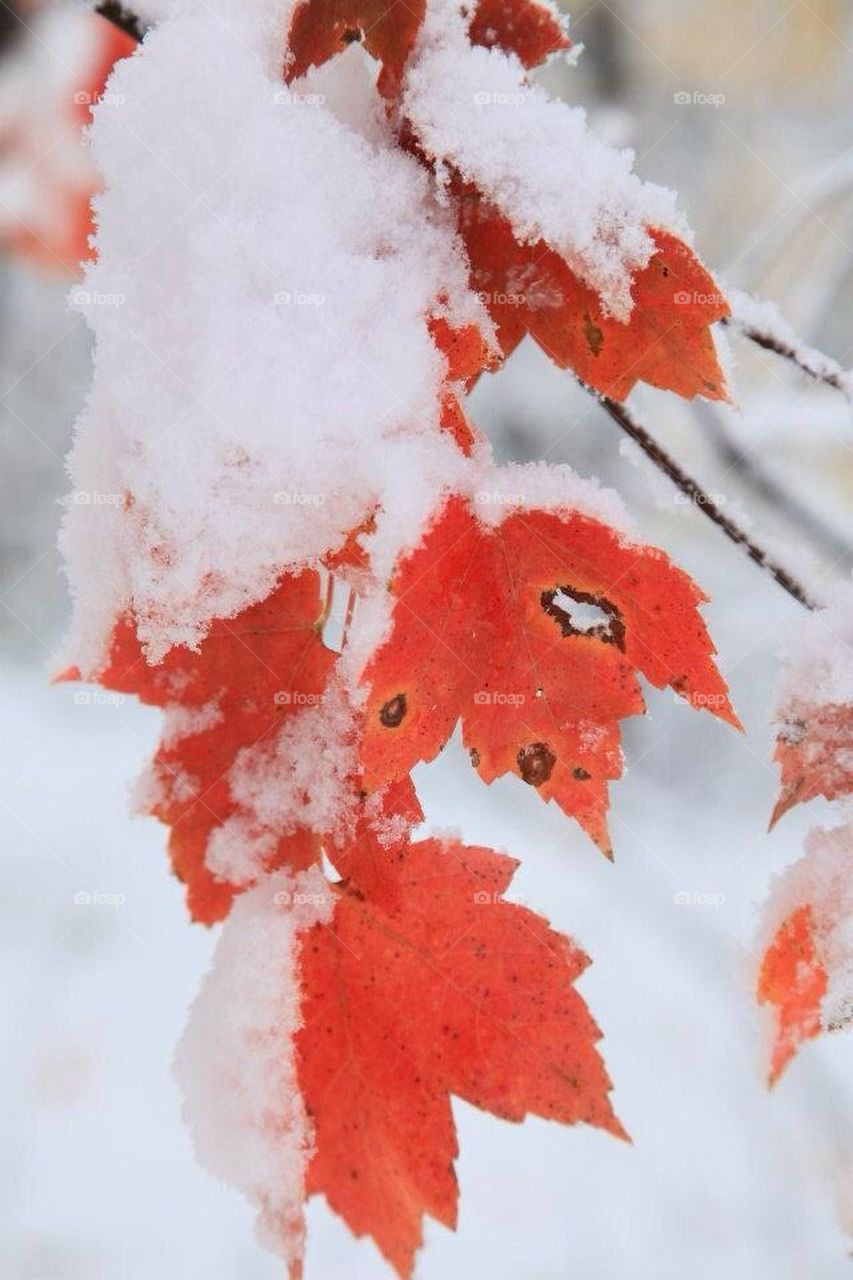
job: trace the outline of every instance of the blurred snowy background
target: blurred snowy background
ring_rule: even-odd
[[[799,608],[626,447],[616,428],[530,345],[476,392],[474,412],[503,458],[564,460],[624,494],[646,537],[665,546],[713,597],[707,614],[747,735],[742,738],[662,694],[651,693],[649,716],[627,727],[628,774],[612,795],[617,864],[610,867],[567,819],[511,780],[484,790],[455,746],[419,777],[430,824],[460,826],[465,839],[505,847],[523,860],[513,892],[578,940],[595,960],[580,986],[601,1026],[618,1110],[636,1145],[535,1120],[511,1127],[458,1103],[462,1208],[456,1237],[433,1225],[417,1274],[425,1280],[569,1280],[840,1280],[853,1272],[845,1226],[853,1227],[853,1040],[833,1036],[807,1048],[771,1097],[762,1082],[765,1031],[752,1003],[756,914],[772,876],[798,857],[805,829],[831,816],[820,802],[764,834],[778,781],[770,763],[776,656]],[[128,788],[154,747],[158,716],[127,701],[76,703],[73,688],[50,688],[46,677],[68,610],[54,542],[65,489],[63,458],[88,380],[89,345],[84,322],[67,309],[68,279],[35,262],[20,232],[35,208],[48,224],[81,171],[75,119],[55,107],[87,44],[62,6],[0,5],[0,234],[8,250],[0,266],[0,430],[2,434],[0,748],[2,1010],[1,1276],[25,1280],[272,1280],[281,1266],[254,1246],[249,1208],[195,1167],[170,1073],[172,1051],[215,939],[186,923],[180,887],[167,871],[161,827],[128,815]],[[612,142],[636,148],[641,175],[678,188],[704,258],[728,282],[777,300],[800,333],[848,366],[853,362],[853,153],[849,93],[853,68],[853,6],[846,0],[644,0],[577,0],[572,35],[586,46],[577,69],[550,67],[541,77],[574,103],[587,104],[595,127]],[[676,456],[813,587],[828,588],[850,570],[853,553],[853,412],[838,394],[798,378],[773,357],[732,339],[739,412],[686,405],[647,390],[632,401]],[[308,1280],[372,1280],[390,1274],[371,1244],[354,1242],[321,1202],[311,1205]]]

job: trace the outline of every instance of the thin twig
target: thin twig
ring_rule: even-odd
[[[698,397],[691,406],[714,452],[728,471],[733,472],[750,493],[784,516],[787,522],[803,533],[819,547],[822,554],[829,556],[834,564],[848,571],[853,567],[853,547],[826,521],[764,467],[761,455],[754,451],[742,451],[726,426],[715,405]]]
[[[727,318],[722,323],[732,327],[743,336],[761,348],[776,354],[792,363],[803,373],[815,380],[839,391],[849,399],[851,394],[843,370],[832,368],[828,356],[826,360],[828,367],[822,368],[812,363],[793,347],[772,334],[751,326],[735,323]]]
[[[104,0],[96,6],[96,12],[133,39],[141,41],[146,33],[147,27],[136,14],[116,0]]]
[[[637,420],[632,415],[623,403],[598,393],[583,384],[590,393],[598,398],[609,415],[626,434],[635,441],[647,456],[707,518],[719,527],[734,544],[742,548],[753,562],[770,574],[785,591],[807,609],[814,610],[817,605],[788,570],[777,563],[730,518],[724,514],[716,503],[692,477],[688,475]]]

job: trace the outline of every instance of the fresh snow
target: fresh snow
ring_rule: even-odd
[[[184,1096],[184,1115],[192,1133],[198,1159],[216,1176],[240,1189],[256,1209],[259,1240],[293,1264],[300,1262],[304,1251],[304,1171],[311,1152],[311,1130],[297,1082],[293,1036],[301,1024],[298,972],[299,933],[331,918],[335,898],[319,870],[314,868],[294,876],[284,870],[266,877],[237,900],[219,938],[212,965],[193,1004],[187,1026],[176,1053],[175,1072]]]
[[[562,255],[583,280],[598,291],[610,312],[624,321],[631,314],[631,277],[648,263],[654,249],[647,227],[667,227],[686,240],[690,229],[676,210],[674,194],[641,180],[632,173],[633,153],[612,149],[588,130],[585,111],[549,98],[543,89],[529,82],[519,59],[496,48],[473,47],[468,40],[464,5],[457,0],[431,0],[416,52],[407,71],[403,110],[429,156],[456,169],[505,211],[518,237],[525,242],[545,241]]]

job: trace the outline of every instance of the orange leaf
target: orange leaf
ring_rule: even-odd
[[[316,1149],[305,1179],[309,1194],[323,1193],[356,1234],[370,1234],[401,1276],[410,1276],[426,1212],[452,1229],[456,1222],[457,1186],[453,1163],[458,1150],[450,1100],[451,1093],[508,1120],[519,1121],[531,1113],[566,1123],[585,1122],[625,1137],[608,1099],[609,1081],[595,1045],[601,1034],[573,985],[588,963],[587,957],[532,911],[502,900],[517,863],[490,850],[434,840],[387,848],[367,837],[346,857],[346,875],[330,927],[319,925],[304,936],[301,951],[304,1025],[296,1039],[300,1086],[313,1123]]]
[[[378,86],[383,96],[391,101],[398,95],[404,67],[413,48],[425,14],[427,0],[311,0],[302,0],[295,11],[289,34],[285,78],[288,83],[304,75],[311,66],[320,66],[355,41],[361,41],[367,50],[381,65]],[[526,67],[533,67],[554,52],[571,46],[552,8],[533,0],[480,0],[470,27],[471,44],[500,48],[515,53]]]
[[[709,327],[729,314],[729,307],[714,281],[689,248],[666,231],[650,229],[657,250],[646,268],[636,276],[632,290],[634,306],[627,324],[605,315],[598,294],[582,282],[553,248],[542,242],[531,245],[518,243],[506,218],[471,187],[461,192],[460,229],[471,263],[471,287],[480,294],[492,317],[504,356],[509,356],[528,332],[557,366],[572,369],[580,379],[604,394],[623,401],[640,380],[688,398],[726,399],[727,393]]]
[[[537,3],[533,0],[480,0],[469,30],[471,43],[489,48],[497,47],[508,53],[514,53],[526,68],[530,69],[540,64],[552,53],[569,49],[571,45],[556,11],[548,5]]]
[[[771,1084],[776,1082],[803,1042],[820,1034],[822,1028],[821,1003],[828,987],[827,974],[819,958],[815,944],[813,911],[808,904],[793,911],[779,927],[763,958],[759,975],[757,996],[760,1004],[770,1004],[776,1009],[777,1025],[771,1059],[769,1078]]]
[[[396,598],[391,633],[364,673],[369,690],[362,758],[368,787],[379,787],[436,757],[461,717],[464,742],[481,777],[488,782],[505,773],[515,774],[577,819],[605,852],[611,852],[607,826],[608,781],[622,773],[619,720],[645,710],[637,673],[659,688],[669,685],[686,698],[737,726],[723,682],[712,660],[713,648],[697,607],[705,600],[697,586],[658,549],[629,544],[601,523],[581,514],[558,515],[540,511],[508,515],[495,529],[483,527],[461,499],[451,499],[419,547],[399,567],[391,589]]]
[[[382,64],[378,87],[383,95],[391,99],[397,94],[404,65],[413,47],[424,16],[426,0],[304,0],[295,10],[288,39],[289,57],[285,69],[285,80],[290,82],[304,75],[311,66],[319,66],[357,40],[362,40],[368,52]]]
[[[777,740],[774,758],[781,768],[782,788],[771,818],[771,827],[794,805],[807,802],[819,796],[832,800],[853,793],[853,717],[849,704],[830,704],[811,706],[798,702],[786,708],[784,721]]]
[[[153,765],[156,794],[147,810],[171,827],[169,847],[175,873],[187,886],[188,906],[193,919],[210,925],[226,916],[238,888],[212,874],[204,862],[211,834],[236,811],[227,777],[239,751],[274,735],[285,719],[322,695],[335,655],[324,647],[319,628],[322,610],[318,574],[306,571],[297,577],[285,577],[265,602],[252,606],[234,619],[216,621],[197,651],[172,649],[158,666],[148,666],[137,639],[133,618],[125,617],[115,629],[108,666],[97,678],[105,688],[139,696],[141,702],[198,717],[161,740]],[[266,869],[285,865],[301,870],[319,858],[319,838],[311,832],[300,830],[279,840]]]

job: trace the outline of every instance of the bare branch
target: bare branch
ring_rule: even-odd
[[[732,306],[732,316],[722,321],[763,349],[781,356],[814,380],[840,391],[848,400],[853,401],[853,377],[830,357],[801,341],[772,304],[761,302],[738,290],[730,290],[729,295]]]
[[[599,400],[609,415],[626,434],[635,441],[647,456],[707,518],[719,527],[734,544],[742,548],[753,562],[770,575],[793,598],[807,609],[814,610],[817,605],[790,572],[776,562],[741,528],[729,517],[722,512],[717,504],[692,477],[688,475],[654,438],[632,415],[623,403],[581,385]]]

